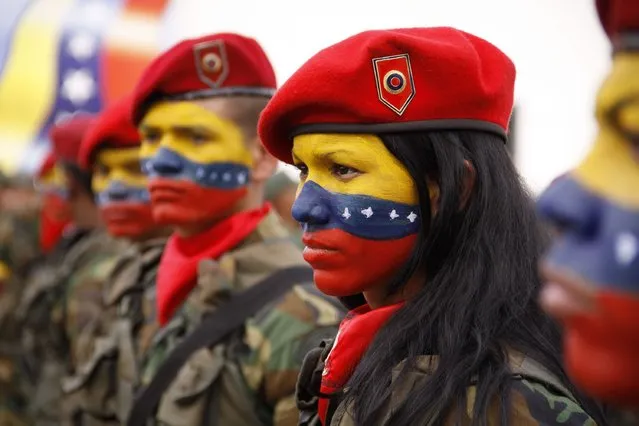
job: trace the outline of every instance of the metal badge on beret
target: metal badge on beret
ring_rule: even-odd
[[[391,109],[398,115],[402,115],[415,95],[415,89],[409,54],[396,55],[383,57],[372,59],[378,95],[379,100]]]
[[[228,76],[229,72],[229,66],[224,43],[221,39],[197,44],[193,46],[196,68],[200,81],[214,89],[220,87]]]

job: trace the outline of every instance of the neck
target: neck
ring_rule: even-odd
[[[368,305],[373,309],[391,305],[404,301],[412,299],[421,289],[424,285],[426,275],[417,271],[408,281],[407,283],[396,292],[392,294],[388,294],[388,282],[381,286],[375,286],[375,287],[365,291],[363,293]]]
[[[83,197],[72,201],[73,222],[76,227],[83,229],[91,229],[98,228],[102,226],[99,210],[92,200]]]

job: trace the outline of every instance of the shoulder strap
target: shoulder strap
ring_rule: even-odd
[[[277,271],[262,281],[234,297],[219,307],[195,329],[174,349],[160,366],[150,383],[137,397],[130,415],[127,421],[127,426],[141,426],[146,424],[148,418],[152,416],[164,392],[172,382],[181,368],[193,353],[200,349],[213,346],[222,340],[230,333],[238,328],[250,317],[254,315],[268,303],[282,296],[296,284],[312,280],[312,269],[306,266],[295,266]]]

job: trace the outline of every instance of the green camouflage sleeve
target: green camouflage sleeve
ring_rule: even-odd
[[[249,386],[257,393],[262,393],[267,402],[274,408],[273,426],[282,426],[297,425],[298,417],[294,396],[296,382],[303,359],[307,352],[318,345],[321,340],[334,337],[343,314],[341,307],[335,302],[320,294],[310,284],[305,286],[297,286],[279,303],[264,315],[254,318],[247,323],[246,332],[246,342],[251,350],[248,356],[241,362],[243,372]]]
[[[583,408],[571,399],[539,383],[526,380],[518,380],[513,382],[513,424],[522,425],[549,426],[596,426],[595,421],[585,412]]]

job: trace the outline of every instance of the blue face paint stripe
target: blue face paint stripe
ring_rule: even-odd
[[[193,162],[177,153],[169,149],[162,147],[156,153],[153,157],[142,159],[141,164],[143,172],[150,178],[167,178],[177,180],[189,180],[201,186],[206,187],[230,190],[241,188],[247,185],[249,178],[249,168],[241,164],[224,162],[204,163],[199,163]]]
[[[399,239],[417,233],[421,225],[419,207],[415,205],[410,205],[376,198],[364,195],[350,195],[330,192],[314,182],[310,181],[305,183],[293,206],[292,213],[294,218],[301,223],[306,232],[328,229],[340,229],[354,236],[371,240],[386,240]]]
[[[111,181],[106,189],[96,194],[95,199],[97,205],[102,207],[111,204],[120,202],[137,203],[150,203],[150,196],[148,190],[144,188],[127,185],[119,181]]]

